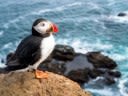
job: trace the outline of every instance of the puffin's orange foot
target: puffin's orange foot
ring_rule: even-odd
[[[35,70],[35,74],[36,78],[40,79],[45,78],[47,79],[48,78],[48,74],[44,72],[39,70]]]

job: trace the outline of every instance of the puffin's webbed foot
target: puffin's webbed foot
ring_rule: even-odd
[[[35,75],[37,79],[42,79],[43,78],[47,79],[48,77],[48,73],[41,71],[36,69],[35,71]]]

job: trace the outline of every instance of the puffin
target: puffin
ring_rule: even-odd
[[[42,71],[38,69],[37,69],[40,64],[48,58],[48,57],[52,52],[55,46],[54,33],[58,32],[58,28],[57,25],[50,21],[43,18],[40,18],[36,20],[35,21],[32,26],[32,34],[28,36],[24,39],[21,41],[16,50],[8,59],[6,63],[6,70],[11,71],[24,72],[22,71],[34,70],[36,79],[37,78],[47,78],[48,76],[48,74],[47,73]]]

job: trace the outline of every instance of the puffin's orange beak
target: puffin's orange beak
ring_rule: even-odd
[[[52,24],[52,29],[54,33],[57,33],[59,30],[56,24]]]

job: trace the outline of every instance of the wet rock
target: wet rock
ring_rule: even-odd
[[[87,52],[87,57],[88,61],[92,63],[96,68],[104,68],[113,69],[117,67],[117,66],[116,62],[111,59],[108,57],[103,55],[99,52],[89,52],[88,54]]]
[[[65,59],[64,61],[60,60],[57,59],[53,57],[53,59],[49,62],[47,62],[47,61],[41,64],[39,68],[40,69],[45,70],[59,74],[63,75],[71,79],[72,80],[77,81],[79,83],[83,83],[88,82],[89,78],[88,75],[89,71],[93,69],[94,67],[92,63],[89,63],[86,57],[86,55],[82,54],[76,54],[73,60],[67,61],[65,63]]]
[[[118,77],[117,78],[121,77],[121,73],[118,71],[109,71],[108,74],[114,77]]]
[[[39,69],[46,71],[48,71],[56,73],[62,75],[64,75],[65,71],[66,71],[65,62],[56,60],[53,60],[49,62],[45,62],[39,66]]]
[[[116,16],[122,17],[127,16],[127,14],[122,12],[120,13]]]
[[[111,85],[115,83],[116,82],[113,77],[109,76],[104,79],[104,80],[107,85]]]
[[[89,75],[88,77],[89,69],[79,69],[76,71],[75,69],[73,72],[73,70],[68,73],[67,77],[73,80],[74,81],[78,82],[78,83],[82,84],[89,81]]]
[[[12,53],[10,53],[7,55],[6,60],[10,60],[8,59],[10,58],[15,54],[11,52]]]
[[[80,69],[85,70],[83,69],[87,69],[92,70],[94,67],[92,63],[88,62],[88,61],[85,55],[83,54],[77,54],[72,61],[68,62],[65,63],[66,70],[65,73],[66,74],[70,73],[69,72],[74,70],[75,71],[76,71]]]
[[[90,70],[89,75],[91,78],[95,78],[100,76],[104,74],[105,72],[101,70],[97,69],[92,69],[94,70]]]
[[[69,46],[65,45],[56,45],[52,55],[54,56],[52,57],[58,60],[65,60],[63,61],[72,60],[74,58],[75,54],[75,52],[73,48]]]

